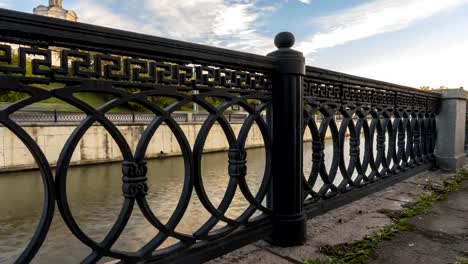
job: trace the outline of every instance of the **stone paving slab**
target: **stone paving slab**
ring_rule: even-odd
[[[417,216],[410,220],[409,224],[415,228],[420,233],[424,234],[428,237],[445,237],[454,241],[457,238],[468,238],[468,212],[465,212],[451,209],[443,205],[438,205],[431,208],[431,213]],[[468,195],[464,197],[468,199]]]
[[[368,262],[372,264],[416,264],[420,263],[429,264],[437,264],[454,263],[462,252],[468,250],[468,244],[462,245],[449,243],[445,240],[428,238],[424,235],[412,232],[401,232],[392,240],[380,242],[375,254],[374,259]]]
[[[463,182],[462,187],[463,189],[450,195],[450,199],[440,202],[441,205],[448,208],[468,213],[468,200],[467,196],[468,190],[468,180],[467,182]]]
[[[405,203],[413,202],[421,195],[426,195],[431,193],[430,190],[426,189],[424,184],[416,184],[416,185],[412,182],[403,182],[389,187],[376,194],[380,196],[378,197],[383,197],[389,200],[393,200],[398,201]]]
[[[379,192],[373,194],[351,203],[309,220],[307,223],[307,241],[305,245],[296,247],[285,248],[275,247],[264,241],[260,241],[230,253],[222,257],[208,262],[211,264],[222,263],[238,263],[242,264],[259,263],[302,263],[306,259],[326,258],[327,257],[319,252],[320,247],[326,245],[334,245],[361,239],[365,236],[391,223],[391,219],[387,215],[380,213],[385,210],[398,211],[403,210],[406,204],[415,202],[420,195],[431,193],[425,188],[428,183],[437,184],[442,184],[444,180],[455,175],[454,173],[445,173],[438,171],[428,171],[419,174]],[[413,263],[411,262],[394,262],[397,263]],[[263,258],[270,262],[262,262]]]
[[[312,230],[312,232],[308,232],[308,239],[305,245],[296,247],[285,248],[279,247],[275,247],[265,242],[257,243],[257,245],[285,258],[289,258],[301,263],[307,258],[315,259],[316,258],[326,258],[326,256],[320,253],[319,250],[320,246],[327,245],[334,245],[360,239],[365,236],[372,233],[385,226],[391,223],[391,220],[383,214],[373,213],[365,214],[363,213],[346,222],[338,223],[334,218],[332,223],[324,223],[329,227],[317,226],[309,221],[307,226],[308,230]],[[317,233],[313,237],[312,233]],[[322,230],[318,232],[317,230]]]
[[[454,263],[458,260],[468,260],[468,212],[467,208],[468,194],[468,181],[462,184],[463,189],[450,194],[447,200],[436,203],[431,209],[429,213],[417,216],[410,220],[409,224],[413,226],[414,230],[410,232],[400,232],[392,240],[379,243],[374,258],[370,263],[381,264],[404,263],[432,263],[436,264],[443,263]]]
[[[270,264],[274,263],[281,264],[290,264],[291,261],[276,255],[272,253],[265,249],[255,247],[255,250],[242,254],[237,253],[235,254],[230,253],[225,256],[209,262],[208,263],[230,264],[232,263],[255,264]]]
[[[453,176],[455,174],[452,172],[446,172],[438,170],[434,170],[436,171],[430,171],[419,174],[417,177],[412,177],[403,181],[404,182],[417,184],[424,185],[430,184],[437,185],[442,185],[444,181]]]

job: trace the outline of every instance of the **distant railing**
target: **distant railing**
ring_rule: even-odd
[[[312,67],[306,67],[304,86],[305,120],[306,128],[312,135],[313,166],[311,172],[304,178],[305,208],[310,218],[323,210],[324,204],[331,209],[363,194],[359,191],[363,186],[374,185],[377,181],[381,184],[391,184],[396,175],[404,174],[417,168],[426,168],[432,164],[435,159],[434,152],[436,137],[436,116],[440,101],[440,95],[398,85],[354,76]],[[333,143],[333,156],[328,158],[324,153],[325,136],[327,130],[331,132]],[[339,199],[335,201],[328,199],[335,196],[347,196],[346,201]],[[316,188],[316,183],[319,179],[325,183],[320,188]],[[333,160],[328,168],[324,163],[327,158]],[[322,118],[314,118],[318,112]],[[345,156],[350,157],[346,162]]]
[[[466,108],[465,126],[465,154],[466,152],[468,156],[468,102]]]
[[[84,120],[88,116],[84,113],[74,112],[50,111],[17,111],[10,116],[12,120],[22,125],[33,124],[78,124]],[[129,112],[127,113],[106,113],[105,115],[108,120],[115,124],[148,124],[157,116],[153,113],[143,113]],[[177,122],[204,122],[209,117],[209,113],[197,112],[198,113],[186,112],[175,112],[170,115]],[[229,122],[236,123],[242,123],[248,117],[247,113],[228,113],[224,116]]]
[[[30,96],[0,110],[0,122],[22,141],[34,157],[42,176],[44,192],[44,205],[36,233],[15,263],[29,263],[38,252],[48,233],[57,203],[59,214],[72,233],[90,252],[81,262],[90,263],[111,259],[128,263],[198,263],[209,260],[259,239],[269,238],[277,246],[290,246],[305,243],[306,218],[325,212],[429,168],[433,165],[436,130],[435,118],[440,100],[440,95],[411,88],[306,66],[302,53],[292,50],[295,38],[289,33],[281,33],[274,39],[278,50],[266,56],[261,56],[44,17],[0,9],[0,76],[0,90],[26,94]],[[100,241],[85,232],[75,219],[68,199],[67,177],[72,156],[83,136],[96,122],[102,125],[116,143],[122,155],[122,197],[114,197],[122,201],[121,210],[108,234]],[[160,124],[166,124],[179,143],[183,161],[184,182],[178,203],[167,221],[160,220],[149,205],[147,173],[155,173],[146,166],[145,153]],[[202,159],[205,142],[215,122],[219,124],[229,144],[226,167],[229,175],[228,184],[219,201],[215,203],[205,189],[202,172]],[[24,129],[21,120],[29,119],[79,122],[62,148],[54,174],[44,151]],[[137,251],[125,252],[113,247],[125,229],[134,210],[138,210],[157,233]],[[254,125],[258,126],[265,148],[265,165],[261,180],[254,193],[246,180],[249,169],[245,147],[249,132]],[[58,99],[78,109],[83,114],[69,115],[36,113],[32,117],[19,111],[25,107],[52,98]],[[176,112],[189,103],[196,103],[207,112],[192,114],[192,121],[202,122],[195,141],[190,143],[177,122],[188,119]],[[186,213],[188,206],[194,204],[194,196],[211,216],[194,232],[183,232],[176,228],[182,220],[199,216]],[[135,147],[130,145],[115,125],[114,121],[148,123]],[[307,176],[303,171],[303,135],[306,129],[312,134],[312,170]],[[134,115],[111,113],[112,109],[131,102],[143,106],[153,114]],[[77,93],[94,93],[113,97],[110,101],[97,108],[76,97]],[[248,205],[238,217],[228,217],[228,211],[236,194]],[[159,107],[150,97],[170,97],[175,101],[166,108]],[[325,135],[331,130],[333,151],[329,158],[325,153]],[[246,116],[228,113],[234,104],[245,110]],[[242,123],[240,131],[233,131],[232,121]],[[168,240],[175,241],[168,247],[163,246]],[[60,63],[53,65],[52,54]],[[163,206],[165,201],[156,201]]]

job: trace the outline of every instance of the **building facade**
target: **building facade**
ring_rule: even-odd
[[[33,13],[37,15],[39,15],[57,18],[63,19],[71,21],[77,21],[78,18],[75,12],[71,10],[67,10],[63,8],[62,4],[62,0],[49,0],[49,6],[40,5],[33,9]]]
[[[49,6],[40,5],[33,9],[33,13],[36,15],[46,16],[56,18],[63,19],[76,22],[78,18],[75,12],[71,10],[64,9],[62,4],[62,0],[49,0]],[[52,52],[52,65],[56,66],[60,66],[60,53],[61,49],[56,48],[52,47],[49,47]]]

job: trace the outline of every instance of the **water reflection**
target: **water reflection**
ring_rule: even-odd
[[[71,210],[76,221],[85,233],[98,241],[102,240],[114,223],[122,206],[121,181],[121,167],[119,163],[77,167],[70,168],[68,176],[67,189]],[[36,227],[42,206],[42,182],[38,172],[6,173],[0,176],[0,263],[12,263],[22,251],[31,237]],[[164,223],[169,219],[179,201],[184,181],[184,164],[182,157],[166,158],[148,161],[149,192],[147,199],[156,216]],[[43,246],[34,260],[34,263],[77,263],[90,253],[90,250],[71,234],[58,213],[54,217],[51,229]],[[227,154],[223,153],[203,154],[202,167],[204,186],[213,204],[217,205],[223,197],[229,177],[227,173]],[[157,234],[157,230],[150,225],[136,207],[126,229],[113,248],[126,251],[137,251]],[[185,233],[194,233],[211,215],[203,208],[194,191],[193,191],[187,211],[176,230]],[[265,162],[264,148],[248,149],[247,161],[248,169],[247,180],[252,191],[255,195],[263,177]],[[236,217],[243,213],[249,204],[238,189],[227,214],[230,217]],[[311,168],[311,143],[304,143],[304,171],[307,176]],[[325,151],[327,168],[330,168],[333,149],[331,141],[327,141]],[[344,157],[348,159],[349,144],[346,140]],[[323,182],[319,178],[314,189],[318,189]],[[167,240],[165,247],[176,241]],[[334,182],[339,182],[342,178],[338,175]]]
[[[86,234],[99,241],[103,239],[114,223],[122,206],[122,196],[121,167],[119,163],[77,167],[69,169],[67,181],[68,200],[75,220]],[[38,171],[11,173],[0,175],[0,263],[12,263],[20,254],[32,236],[40,216],[43,200],[42,182]],[[184,163],[181,157],[151,160],[148,163],[148,183],[150,192],[146,197],[155,214],[163,222],[167,221],[178,204],[184,181]],[[91,251],[73,236],[57,213],[54,218],[51,229],[43,246],[34,260],[34,263],[78,263]],[[204,186],[213,204],[218,205],[224,194],[229,177],[227,171],[227,153],[203,154],[202,167]],[[150,225],[136,208],[125,231],[115,245],[114,249],[134,251],[139,249],[157,234],[157,230]],[[194,233],[211,215],[203,209],[194,191],[184,218],[177,227],[177,232]],[[248,149],[248,172],[247,179],[252,192],[256,193],[263,177],[265,162],[265,149]],[[239,190],[227,214],[230,218],[238,216],[249,206]],[[174,241],[167,241],[167,246]]]

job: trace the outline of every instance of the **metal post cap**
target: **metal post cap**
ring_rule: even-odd
[[[275,45],[278,49],[283,48],[290,48],[294,45],[295,41],[295,37],[292,33],[288,32],[280,32],[275,36],[274,43]]]

